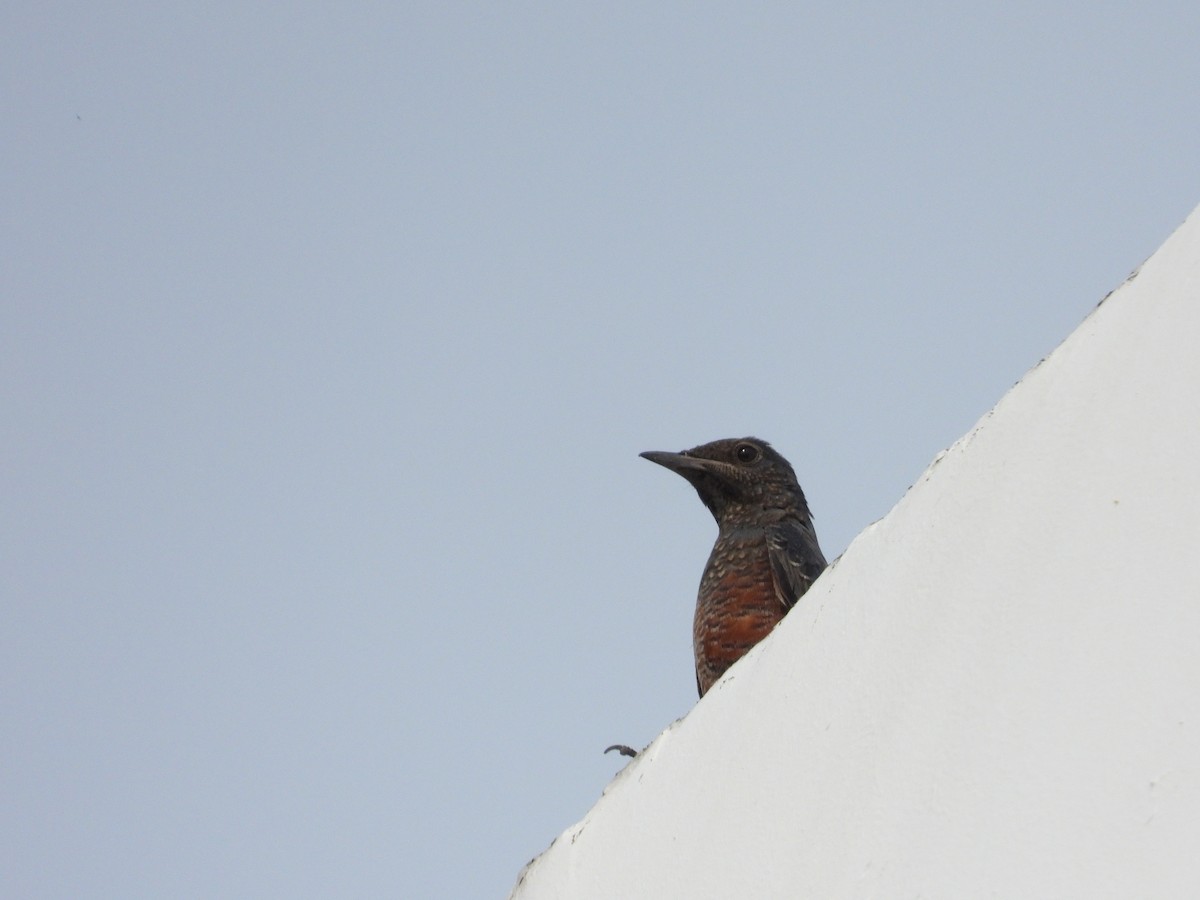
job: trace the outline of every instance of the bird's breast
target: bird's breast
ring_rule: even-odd
[[[702,694],[728,668],[768,634],[783,616],[785,610],[776,594],[765,537],[759,536],[737,539],[719,539],[713,550],[701,581],[694,623],[694,643],[698,677]]]

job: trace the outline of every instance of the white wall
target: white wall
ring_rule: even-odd
[[[1200,215],[1194,213],[1166,244],[963,438],[933,464],[886,518],[866,529],[772,636],[616,778],[596,806],[522,873],[514,898],[755,897],[1195,897],[1200,889],[1200,328]]]

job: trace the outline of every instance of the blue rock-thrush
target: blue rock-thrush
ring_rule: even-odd
[[[755,438],[720,440],[677,453],[650,451],[639,455],[679,474],[691,483],[718,523],[718,536],[700,581],[693,631],[697,686],[702,697],[716,680],[774,628],[826,567],[805,497],[790,464],[766,442]]]

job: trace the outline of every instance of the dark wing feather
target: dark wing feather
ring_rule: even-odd
[[[767,528],[767,547],[777,596],[785,608],[790,610],[825,568],[827,564],[821,551],[812,524],[795,519],[789,519]]]

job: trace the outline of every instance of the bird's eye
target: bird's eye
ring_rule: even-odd
[[[758,448],[752,444],[745,443],[738,445],[735,449],[735,455],[738,461],[745,463],[751,463],[758,459],[760,452]]]

